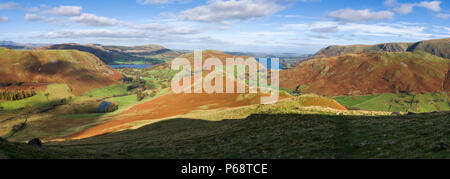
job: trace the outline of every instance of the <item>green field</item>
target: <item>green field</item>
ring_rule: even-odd
[[[391,117],[337,116],[323,115],[279,114],[257,114],[244,119],[227,120],[214,122],[192,119],[176,119],[160,122],[135,130],[131,130],[75,141],[46,143],[42,149],[36,149],[23,144],[0,141],[0,155],[4,158],[155,158],[160,159],[171,158],[203,158],[245,158],[252,159],[271,158],[275,159],[282,158],[298,159],[319,158],[343,158],[347,159],[358,158],[450,158],[450,149],[448,145],[450,141],[450,129],[449,113],[408,116]]]
[[[449,111],[450,109],[449,96],[447,92],[442,92],[440,93],[415,94],[381,94],[362,96],[347,96],[339,97],[335,98],[336,101],[350,109],[370,110],[377,111],[404,112],[418,112],[416,113],[439,111]]]
[[[123,95],[128,93],[127,89],[128,85],[129,84],[123,83],[122,84],[114,85],[103,88],[97,89],[92,90],[85,93],[83,95],[81,99],[97,97],[108,97],[116,95]]]
[[[49,84],[45,92],[39,91],[38,91],[36,95],[22,100],[14,101],[0,101],[0,107],[2,107],[4,111],[10,111],[19,110],[25,108],[35,109],[38,108],[47,106],[66,98],[73,96],[68,86],[64,84]],[[44,94],[48,94],[48,98],[46,95]]]

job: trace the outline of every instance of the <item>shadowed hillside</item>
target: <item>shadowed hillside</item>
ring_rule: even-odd
[[[359,95],[379,93],[387,93],[410,92],[420,93],[446,91],[450,90],[448,83],[449,79],[449,69],[450,61],[424,52],[417,52],[385,53],[380,52],[378,53],[368,53],[346,54],[334,57],[313,59],[302,63],[295,68],[280,72],[280,87],[293,90],[299,85],[303,86],[301,91],[331,96],[354,95]]]
[[[177,52],[158,45],[146,45],[142,46],[136,46],[132,47],[122,46],[103,46],[103,48],[110,50],[114,50],[119,52],[124,53],[130,54],[138,56],[147,57],[145,56],[151,57],[155,57],[174,58],[180,55],[182,55],[181,54]]]
[[[389,116],[381,117],[359,116],[343,116],[292,114],[256,114],[243,119],[226,120],[215,122],[201,120],[180,118],[156,123],[134,130],[130,130],[74,141],[45,143],[42,149],[29,147],[25,144],[10,143],[0,139],[0,158],[138,158],[161,159],[214,159],[218,158],[279,159],[287,158],[292,159],[301,159],[340,158],[344,159],[377,158],[450,158],[450,150],[447,145],[450,139],[446,133],[449,126],[449,113],[443,113],[393,117]]]
[[[114,51],[110,51],[98,46],[89,45],[69,44],[61,44],[57,45],[53,45],[48,47],[45,47],[45,49],[55,49],[60,50],[58,49],[73,50],[77,50],[90,53],[93,54],[103,61],[103,62],[107,64],[111,64],[115,62],[116,61],[139,61],[146,60],[143,58],[130,55],[127,54]]]
[[[119,46],[107,46],[91,45],[69,44],[60,44],[47,47],[44,49],[69,49],[82,51],[92,53],[103,61],[107,64],[127,64],[144,63],[155,64],[159,63],[164,62],[164,60],[173,58],[179,55],[179,53],[165,48],[161,46],[152,45],[131,47]]]
[[[27,90],[21,88],[34,88],[38,89],[42,86],[52,83],[60,83],[67,84],[71,89],[74,94],[80,95],[89,90],[120,83],[122,82],[122,75],[109,67],[92,54],[73,50],[49,50],[17,51],[4,48],[0,48],[0,62],[3,66],[0,66],[0,76],[4,77],[0,79],[0,88],[10,90]]]

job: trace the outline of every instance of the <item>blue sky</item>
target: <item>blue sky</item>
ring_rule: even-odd
[[[200,50],[205,49],[215,49],[225,51],[299,53],[312,53],[328,45],[369,44],[388,42],[411,42],[429,39],[450,37],[450,1],[441,0],[299,0],[126,0],[0,0],[0,40],[13,41],[23,43],[97,43],[111,45],[130,45],[158,44],[174,49]]]

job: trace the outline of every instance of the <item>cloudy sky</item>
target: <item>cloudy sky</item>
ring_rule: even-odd
[[[130,45],[159,44],[174,49],[214,49],[226,51],[263,52],[312,53],[326,46],[334,44],[344,45],[349,44],[372,44],[386,42],[409,42],[437,38],[450,38],[450,1],[442,0],[297,0],[123,0],[0,0],[0,40],[13,41],[23,43],[96,43],[114,45]]]

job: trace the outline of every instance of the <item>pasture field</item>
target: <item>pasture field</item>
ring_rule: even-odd
[[[339,103],[351,109],[372,110],[379,111],[402,112],[414,112],[418,113],[438,111],[449,111],[450,109],[449,96],[448,92],[441,92],[439,93],[411,94],[396,94],[390,93],[382,94],[378,94],[363,96],[348,96],[338,97],[334,99],[339,102]]]

